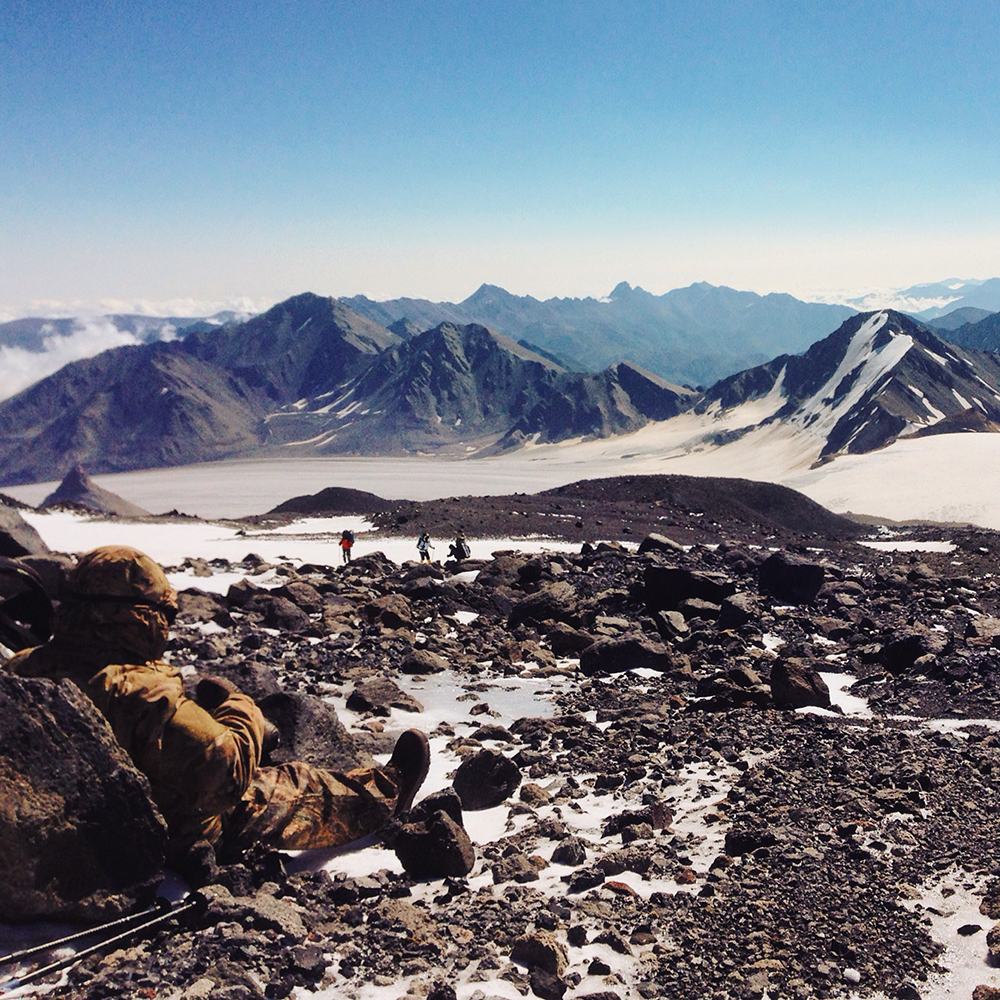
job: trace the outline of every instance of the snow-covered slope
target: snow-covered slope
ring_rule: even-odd
[[[700,441],[685,442],[687,450],[708,446],[727,448],[739,440],[745,446],[764,446],[777,439],[787,442],[789,456],[797,465],[846,453],[857,454],[873,451],[902,436],[958,430],[996,430],[1000,415],[1000,364],[993,355],[964,351],[940,339],[929,330],[900,313],[883,311],[852,318],[802,355],[782,357],[719,382],[707,394],[699,409],[706,430]]]

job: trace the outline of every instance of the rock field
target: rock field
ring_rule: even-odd
[[[983,965],[975,1000],[991,1000],[990,948],[1000,954],[1000,874],[995,849],[1000,828],[1000,670],[1000,590],[995,573],[1000,537],[980,529],[923,527],[900,531],[908,540],[953,542],[952,552],[877,551],[849,539],[859,532],[717,521],[699,540],[649,534],[637,552],[615,543],[583,544],[578,554],[529,556],[508,551],[460,564],[396,565],[373,553],[343,567],[278,565],[281,586],[266,591],[254,582],[272,568],[250,556],[239,566],[187,561],[194,575],[243,569],[247,578],[223,596],[193,588],[183,593],[169,653],[175,663],[233,679],[257,698],[283,735],[275,760],[298,757],[336,768],[388,753],[398,730],[422,723],[414,681],[439,674],[451,678],[463,715],[428,728],[455,788],[433,793],[385,834],[388,848],[369,849],[385,866],[359,875],[265,852],[220,866],[205,857],[186,874],[208,899],[197,918],[78,965],[52,997],[275,998],[309,995],[369,998],[697,998],[882,996],[925,998],[946,944],[933,934],[930,892],[981,899],[980,914],[956,932],[979,943]],[[491,708],[491,694],[529,680],[546,693],[548,711],[508,720]],[[850,692],[868,705],[848,714],[829,701],[836,674],[850,675]],[[495,809],[495,840],[462,839],[482,808]]]

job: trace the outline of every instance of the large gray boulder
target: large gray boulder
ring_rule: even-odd
[[[26,522],[17,510],[0,504],[0,556],[14,558],[30,555],[46,555],[51,552],[33,526]]]
[[[151,898],[160,878],[167,836],[165,825],[150,800],[148,783],[116,741],[108,725],[87,697],[73,683],[21,678],[0,671],[0,913],[9,923],[48,918],[89,921],[107,920]]]

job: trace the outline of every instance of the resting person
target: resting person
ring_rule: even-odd
[[[56,614],[51,641],[17,654],[2,666],[17,675],[72,680],[92,699],[137,767],[148,777],[153,798],[169,826],[168,860],[178,861],[197,840],[206,840],[230,857],[256,842],[282,850],[340,846],[378,830],[392,816],[408,809],[428,770],[428,739],[416,729],[402,734],[387,766],[335,773],[300,762],[260,767],[266,723],[257,703],[227,682],[203,678],[193,700],[185,695],[179,670],[161,660],[178,598],[159,565],[138,550],[122,546],[104,546],[84,555],[68,578],[68,586]]]

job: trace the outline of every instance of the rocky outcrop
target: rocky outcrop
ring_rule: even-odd
[[[166,841],[166,828],[151,802],[146,778],[137,771],[94,706],[72,683],[18,678],[0,671],[0,911],[7,922],[47,919],[95,921],[110,918],[148,900],[160,878]]]
[[[115,494],[96,485],[86,474],[81,466],[77,465],[68,472],[58,487],[45,498],[41,506],[45,508],[56,506],[60,504],[76,504],[94,512],[130,518],[141,518],[151,516],[149,512]]]
[[[47,555],[50,551],[38,533],[20,514],[16,509],[0,504],[0,556],[12,558],[31,555]]]

